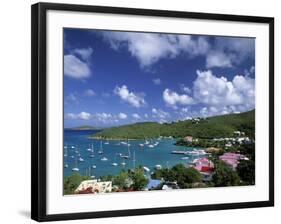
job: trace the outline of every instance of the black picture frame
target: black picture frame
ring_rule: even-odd
[[[171,11],[144,9],[111,7],[50,3],[37,3],[32,6],[32,14],[31,21],[32,29],[31,33],[32,37],[31,59],[32,59],[31,71],[32,75],[32,103],[31,108],[32,133],[31,177],[32,175],[31,186],[31,218],[37,221],[47,221],[109,217],[170,213],[187,212],[213,210],[248,208],[274,206],[274,18],[266,17],[262,17],[201,13],[177,11]],[[269,200],[264,201],[203,205],[189,206],[165,207],[140,209],[122,210],[76,213],[60,214],[47,215],[46,211],[46,146],[47,142],[46,133],[47,124],[46,103],[46,46],[46,14],[48,10],[57,10],[81,12],[94,12],[129,15],[152,16],[160,17],[200,19],[222,21],[247,22],[269,24],[269,117],[269,184]]]

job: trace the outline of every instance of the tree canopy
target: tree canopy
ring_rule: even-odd
[[[215,168],[215,172],[213,176],[213,182],[216,187],[227,186],[236,186],[240,185],[240,179],[237,173],[237,172],[234,171],[227,165],[222,161],[217,161]]]
[[[105,129],[91,136],[95,138],[114,139],[134,139],[155,138],[160,136],[186,137],[184,136],[190,135],[197,138],[212,138],[229,137],[234,136],[234,131],[243,131],[246,135],[250,137],[254,137],[255,123],[255,111],[254,110],[239,114],[231,114],[199,119],[195,121],[196,120],[187,120],[161,124],[156,122],[146,122],[120,126],[121,127],[114,127]]]

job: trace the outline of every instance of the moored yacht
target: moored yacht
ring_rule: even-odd
[[[155,169],[158,170],[162,169],[162,166],[158,164],[156,166],[155,164]]]
[[[103,157],[102,156],[101,161],[107,161],[109,160],[105,157]]]
[[[77,160],[75,160],[75,165],[72,169],[72,171],[74,171],[78,172],[79,170]]]
[[[100,143],[100,150],[98,152],[99,154],[103,154],[102,141]]]
[[[147,172],[150,172],[150,169],[148,167],[144,166],[143,165],[143,170]]]

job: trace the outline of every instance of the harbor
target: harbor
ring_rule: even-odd
[[[96,132],[87,130],[83,131],[65,130],[64,133],[64,176],[66,177],[76,172],[82,175],[91,176],[97,178],[109,175],[116,175],[122,170],[133,169],[140,166],[144,168],[147,176],[148,176],[156,169],[165,168],[169,168],[177,164],[182,164],[184,165],[192,163],[195,158],[206,156],[202,150],[189,147],[178,146],[174,145],[175,141],[173,138],[161,138],[141,140],[131,140],[125,141],[113,140],[91,139],[88,136]]]

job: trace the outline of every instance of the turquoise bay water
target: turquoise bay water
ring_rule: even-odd
[[[143,148],[138,145],[143,144],[144,140],[132,140],[129,142],[130,146],[130,159],[125,159],[120,157],[119,154],[128,155],[128,149],[127,145],[120,144],[121,141],[112,140],[110,141],[102,141],[103,154],[99,154],[98,151],[100,150],[101,140],[91,139],[87,138],[92,134],[98,131],[80,130],[79,131],[73,130],[64,130],[64,146],[68,146],[64,149],[64,177],[68,176],[77,171],[72,171],[72,168],[76,167],[80,168],[78,172],[82,175],[89,174],[89,167],[90,169],[90,175],[94,175],[96,178],[105,175],[116,175],[123,169],[129,169],[140,166],[139,165],[147,167],[153,172],[155,165],[160,165],[163,167],[172,167],[173,165],[181,163],[186,164],[192,161],[199,156],[170,154],[174,150],[192,150],[192,148],[174,145],[175,141],[174,139],[163,138],[162,140],[153,139],[154,143],[158,140],[159,144],[153,148],[149,148],[146,144]],[[87,150],[93,144],[94,150],[94,157],[91,158],[92,153]],[[101,157],[106,157],[108,161],[101,161]],[[83,158],[85,161],[79,161],[79,158]],[[112,163],[117,163],[117,166],[113,166]],[[122,161],[126,163],[125,165],[121,165]],[[93,165],[97,167],[95,169],[91,168]],[[189,157],[184,159],[182,159],[183,157]],[[65,167],[66,163],[69,167]],[[71,148],[72,145],[76,148]],[[135,157],[135,162],[133,161]],[[104,143],[108,142],[108,144]]]

